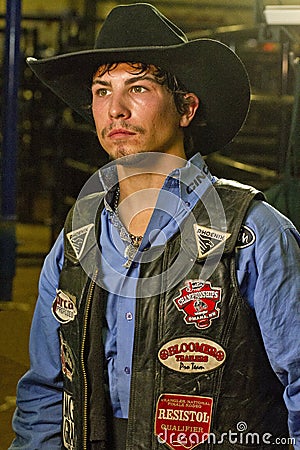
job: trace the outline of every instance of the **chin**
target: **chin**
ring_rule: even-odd
[[[137,151],[139,152],[131,153],[119,153],[116,157],[116,155],[111,159],[118,162],[118,165],[128,167],[130,166],[135,167],[145,167],[146,163],[152,161],[153,164],[153,153],[145,151]]]

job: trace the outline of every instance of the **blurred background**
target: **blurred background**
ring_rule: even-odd
[[[0,450],[6,449],[12,437],[10,422],[14,406],[16,381],[29,365],[27,351],[29,327],[36,298],[38,274],[44,257],[61,229],[67,211],[74,202],[82,186],[96,169],[107,162],[105,154],[99,149],[96,137],[77,115],[70,110],[37,80],[25,63],[26,56],[41,58],[92,47],[95,36],[110,9],[119,3],[126,4],[133,1],[77,0],[62,0],[55,2],[40,0],[0,0],[0,78],[1,100],[0,158],[1,178],[0,200],[1,210],[0,235],[0,374]],[[207,157],[207,162],[213,173],[219,177],[232,178],[263,190],[270,202],[300,226],[300,62],[300,1],[252,0],[155,0],[153,4],[184,30],[190,39],[206,37],[220,40],[230,46],[243,60],[249,73],[252,91],[250,112],[241,132],[226,148]],[[274,19],[276,6],[280,6],[278,20]]]

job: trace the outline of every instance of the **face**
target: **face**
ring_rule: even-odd
[[[181,116],[176,108],[172,94],[165,86],[158,83],[151,69],[142,73],[138,73],[129,64],[121,63],[103,75],[94,77],[92,88],[92,110],[99,142],[113,160],[125,156],[145,152],[160,152],[185,158],[183,143],[183,127],[188,126],[193,117],[198,105],[196,95],[195,100],[197,105],[191,106],[191,111]]]

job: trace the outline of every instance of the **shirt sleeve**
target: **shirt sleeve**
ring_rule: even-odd
[[[34,313],[31,327],[29,348],[30,354],[30,369],[19,381],[17,389],[17,406],[13,419],[13,427],[16,437],[8,450],[20,449],[25,450],[45,449],[54,450],[61,449],[62,394],[62,383],[59,336],[59,324],[53,316],[51,309],[55,296],[63,260],[63,234],[61,233],[49,254],[46,258],[41,273],[39,283],[39,294]]]
[[[254,233],[255,242],[247,248],[241,248],[238,253],[238,269],[240,280],[241,291],[255,311],[260,327],[266,351],[273,369],[285,387],[284,400],[289,413],[288,423],[291,437],[295,439],[294,448],[300,450],[300,308],[300,236],[296,229],[290,221],[271,206],[263,202],[255,202],[250,210],[245,223]]]

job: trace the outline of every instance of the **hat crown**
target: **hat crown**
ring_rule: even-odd
[[[182,44],[188,41],[186,35],[175,25],[152,5],[145,3],[140,3],[129,5],[121,5],[114,8],[107,17],[97,37],[95,45],[95,49],[116,49],[140,47],[167,46]]]

